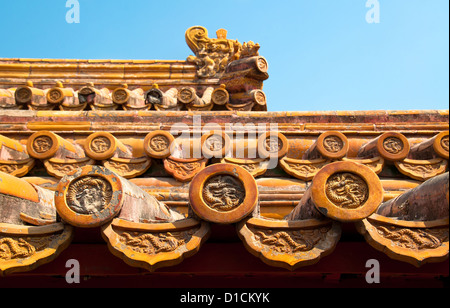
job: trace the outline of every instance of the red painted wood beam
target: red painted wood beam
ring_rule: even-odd
[[[110,253],[106,244],[72,244],[52,262],[41,266],[33,271],[13,274],[10,276],[64,276],[69,268],[66,268],[66,262],[71,259],[77,260],[80,265],[80,275],[85,276],[108,276],[135,275],[166,275],[170,276],[185,275],[239,276],[253,275],[260,276],[299,276],[315,274],[327,275],[348,274],[365,275],[368,270],[365,263],[370,259],[377,259],[380,264],[380,274],[384,276],[415,276],[426,277],[449,276],[449,263],[445,262],[426,264],[419,269],[409,264],[391,259],[382,253],[374,249],[365,242],[342,242],[338,244],[334,252],[328,256],[321,259],[317,264],[292,271],[267,265],[247,251],[242,243],[205,243],[197,254],[185,260],[178,265],[159,269],[152,274],[143,269],[132,267]],[[4,279],[8,278],[0,278],[0,282]]]

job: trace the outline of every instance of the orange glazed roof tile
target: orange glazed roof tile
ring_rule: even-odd
[[[269,78],[268,60],[259,55],[259,45],[227,39],[223,28],[211,39],[205,27],[195,26],[186,30],[186,41],[194,54],[182,60],[0,59],[0,285],[41,277],[45,283],[51,283],[51,276],[64,276],[67,270],[64,265],[69,258],[83,265],[83,275],[96,278],[105,276],[114,286],[126,275],[147,286],[210,285],[212,276],[216,283],[229,286],[225,277],[240,278],[254,285],[289,286],[291,279],[297,286],[302,279],[310,284],[337,281],[344,287],[346,275],[355,275],[359,283],[364,282],[367,260],[382,262],[382,275],[398,280],[405,275],[419,278],[431,285],[448,274],[448,190],[449,110],[269,112],[262,84]]]

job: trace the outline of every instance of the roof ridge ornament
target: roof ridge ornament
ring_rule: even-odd
[[[227,39],[227,30],[225,29],[218,29],[216,32],[217,38],[220,39]]]
[[[194,63],[199,67],[197,73],[199,77],[208,78],[217,77],[223,73],[226,67],[231,62],[246,57],[258,56],[259,45],[252,42],[242,44],[236,40],[227,39],[227,30],[223,29],[220,29],[216,31],[217,39],[209,38],[207,29],[201,26],[193,26],[186,31],[185,35],[186,41],[191,50],[195,53],[195,56],[189,56],[186,61]]]

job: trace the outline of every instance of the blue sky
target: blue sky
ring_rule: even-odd
[[[371,8],[366,7],[367,0],[301,0],[279,1],[255,0],[201,1],[171,0],[160,1],[146,0],[80,0],[80,23],[66,23],[66,0],[0,0],[0,25],[3,35],[0,47],[0,58],[64,58],[87,59],[154,59],[183,60],[192,53],[184,39],[185,30],[194,25],[201,25],[208,29],[211,38],[218,28],[228,29],[228,38],[245,42],[251,40],[261,45],[260,54],[268,60],[270,77],[264,84],[269,111],[373,110],[449,109],[449,0],[378,0],[380,23],[368,23],[365,16]]]

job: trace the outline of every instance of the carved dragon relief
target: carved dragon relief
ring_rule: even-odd
[[[74,173],[66,176],[59,183],[55,194],[56,209],[62,220],[68,224],[83,228],[101,227],[103,236],[111,252],[131,265],[145,268],[151,271],[159,267],[173,265],[196,253],[209,233],[209,226],[206,222],[202,222],[175,211],[136,185],[106,168],[98,166],[85,166]]]
[[[225,141],[223,137],[218,135],[212,135],[205,140],[204,145],[206,148],[212,152],[218,151],[223,149],[225,146]]]
[[[326,195],[331,202],[338,206],[343,208],[352,209],[357,208],[364,204],[368,198],[369,190],[367,183],[359,176],[355,174],[347,172],[342,173],[337,173],[333,175],[328,179],[326,184],[325,191]]]
[[[51,138],[48,136],[43,135],[45,136],[40,136],[34,139],[32,145],[33,148],[36,153],[43,153],[47,151],[53,146],[53,142]]]
[[[17,259],[23,259],[28,258],[33,256],[37,253],[49,248],[51,242],[58,238],[60,234],[53,234],[53,235],[33,237],[33,236],[24,237],[22,236],[4,236],[0,235],[0,260],[5,260],[7,261]]]
[[[36,247],[30,244],[28,239],[7,237],[0,237],[0,259],[7,260],[13,259],[24,258],[32,256],[36,251]]]
[[[330,163],[330,161],[326,159],[306,160],[301,160],[284,157],[279,161],[282,168],[289,174],[293,176],[302,180],[308,181],[312,179],[319,170],[324,166]]]
[[[133,178],[142,174],[146,172],[151,166],[152,160],[146,157],[134,158],[119,158],[113,157],[109,159],[102,161],[103,165],[114,172],[125,178]]]
[[[103,235],[107,240],[110,251],[130,265],[140,267],[152,271],[156,270],[157,268],[176,265],[181,262],[184,258],[189,257],[196,253],[200,248],[201,244],[208,238],[210,230],[208,223],[195,220],[190,218],[178,220],[171,223],[139,223],[119,218],[114,219],[110,224],[103,226]]]
[[[158,153],[164,151],[170,146],[170,142],[166,136],[162,135],[157,135],[151,139],[149,145],[153,151],[158,152]]]
[[[8,275],[12,273],[32,270],[40,265],[51,261],[58,256],[60,252],[68,246],[72,237],[72,230],[71,226],[64,226],[60,223],[56,223],[48,226],[37,226],[19,227],[15,225],[0,223],[1,232],[0,233],[0,276]]]
[[[130,265],[144,268],[151,271],[163,266],[171,266],[179,263],[185,258],[197,252],[202,242],[206,239],[209,232],[209,225],[190,218],[171,210],[164,204],[158,201],[144,191],[123,179],[122,184],[125,195],[132,196],[133,200],[126,203],[116,218],[102,227],[103,234],[108,243],[108,247],[113,254],[121,258]]]
[[[81,214],[93,214],[98,215],[111,200],[113,191],[110,183],[106,180],[104,178],[92,176],[83,176],[71,183],[67,191],[67,205],[75,212]]]
[[[377,174],[382,171],[384,164],[384,159],[380,156],[372,158],[363,159],[356,157],[351,158],[346,157],[349,149],[349,142],[347,137],[343,134],[337,131],[327,131],[319,135],[316,141],[302,154],[302,159],[292,158],[287,155],[280,159],[280,166],[290,175],[302,180],[307,181],[312,180],[317,173],[325,166],[335,161],[352,161],[369,167]]]
[[[389,153],[393,154],[397,154],[401,152],[403,150],[404,146],[404,145],[401,139],[396,137],[389,137],[385,139],[384,138],[383,145],[384,149]]]
[[[336,153],[340,151],[344,148],[344,143],[340,137],[334,135],[330,135],[330,136],[325,137],[323,141],[323,146],[328,152],[332,153]]]
[[[431,228],[415,228],[415,229],[379,223],[372,221],[372,224],[376,229],[379,235],[393,242],[397,246],[403,248],[415,250],[434,249],[438,248],[448,241],[449,229],[445,227]]]
[[[449,242],[449,237],[448,218],[433,222],[411,222],[392,219],[388,219],[383,216],[373,214],[372,216],[362,221],[357,224],[359,230],[365,237],[368,243],[376,249],[384,252],[391,258],[412,264],[419,267],[426,263],[433,262],[439,262],[448,258]]]
[[[229,175],[219,175],[209,178],[204,184],[203,193],[203,197],[206,203],[213,209],[220,211],[228,211],[232,210],[240,205],[243,201],[245,197],[245,190],[243,187],[242,183],[240,183],[238,179]]]
[[[232,61],[245,57],[249,57],[258,55],[259,45],[252,42],[242,44],[237,41],[230,40],[226,38],[227,34],[227,30],[219,29],[216,33],[218,38],[214,39],[208,37],[208,32],[205,27],[195,26],[188,29],[185,34],[186,41],[188,45],[195,54],[195,56],[189,56],[187,59],[188,62],[195,63],[199,68],[197,72],[199,77],[206,78],[216,77],[223,73],[227,65]]]
[[[333,162],[329,159],[321,158],[311,160],[301,159],[303,160],[283,157],[279,162],[284,171],[296,178],[306,181],[312,180],[317,173],[325,166]],[[341,161],[351,161],[362,164],[372,169],[377,174],[381,172],[383,168],[384,164],[384,159],[381,157],[377,157],[369,159],[364,159],[348,158],[344,157]]]
[[[443,173],[446,172],[448,165],[448,160],[442,158],[438,158],[426,160],[419,160],[406,158],[401,161],[395,162],[395,165],[399,171],[403,174],[420,181],[425,181]]]
[[[357,221],[369,215],[376,209],[373,204],[379,205],[378,200],[382,200],[379,191],[381,184],[378,178],[369,167],[352,162],[342,162],[331,163],[320,171],[312,183],[305,192],[297,206],[282,220],[268,218],[260,216],[259,211],[255,211],[253,217],[239,223],[238,227],[239,235],[249,251],[267,264],[294,270],[300,267],[315,264],[323,257],[331,253],[339,240],[341,233],[340,221]],[[333,206],[338,206],[343,213],[336,212],[326,218],[320,209],[325,205],[323,200],[334,201]],[[369,196],[368,179],[373,180],[377,187],[373,192],[376,196]],[[366,207],[365,203],[369,203],[370,208],[359,211],[361,207]],[[352,212],[350,217],[344,212]]]
[[[133,251],[150,255],[155,255],[162,252],[172,252],[189,242],[192,237],[200,228],[193,228],[185,231],[165,232],[129,232],[119,231],[120,241],[129,247]]]
[[[441,143],[440,143],[443,149],[447,152],[449,152],[449,143],[450,143],[449,141],[450,139],[448,135],[446,136],[441,139]]]
[[[331,229],[331,225],[327,225],[319,228],[307,229],[289,230],[285,231],[281,230],[268,229],[253,227],[249,227],[249,229],[254,235],[256,241],[258,241],[268,249],[272,250],[279,253],[294,254],[297,252],[302,252],[311,251],[320,241],[325,239],[328,231]]]
[[[448,160],[441,157],[426,159],[413,159],[409,158],[393,161],[398,170],[403,174],[413,179],[424,181],[445,172],[448,168]],[[41,158],[49,174],[59,178],[85,165],[91,165],[95,162],[89,154],[89,159],[82,153],[78,153],[79,144],[71,141],[73,147],[77,148],[77,153],[71,153],[60,145],[57,153],[47,159]],[[98,159],[102,164],[127,178],[139,176],[150,168],[152,161],[147,156],[135,158],[120,147],[117,155],[108,160]],[[280,158],[280,166],[288,173],[297,178],[308,181],[324,166],[334,160],[325,158],[311,159],[295,159],[286,155]],[[21,176],[30,170],[33,166],[33,161],[29,159],[25,160],[0,160],[0,170],[12,174]],[[344,157],[338,160],[357,162],[368,166],[377,174],[383,170],[385,160],[380,155],[371,158],[353,157]],[[172,140],[163,135],[157,135],[148,142],[148,147],[154,154],[148,156],[159,159],[158,153],[166,153]],[[38,136],[30,145],[34,152],[40,154],[48,152],[52,148],[54,141],[48,136]],[[240,161],[236,158],[226,157],[223,162],[241,165],[248,169],[251,173],[260,175],[264,173],[264,166],[251,161]],[[90,145],[91,152],[98,154],[103,154],[112,147],[110,140],[102,136],[93,139]],[[390,137],[384,140],[383,144],[385,152],[394,154],[401,150],[402,139]],[[329,136],[323,139],[323,146],[328,152],[339,151],[342,147],[342,140],[333,136]],[[184,165],[170,161],[167,164],[176,169],[180,177],[188,177],[189,169],[195,169],[195,164],[185,161]],[[275,153],[281,146],[280,139],[276,140],[266,139],[262,148],[269,153]],[[205,142],[205,148],[216,151],[223,143],[217,138],[212,137]],[[438,143],[445,149],[446,137],[443,137]]]
[[[0,160],[0,172],[8,173],[8,174],[19,177],[26,175],[34,166],[36,161],[32,158],[27,158],[29,159],[17,160]]]
[[[205,168],[208,158],[190,159],[176,158],[171,156],[164,159],[164,167],[166,171],[170,174],[176,179],[182,182],[187,182],[191,180],[198,172]]]
[[[272,266],[282,267],[290,270],[294,270],[300,267],[307,266],[317,263],[321,258],[331,253],[338,241],[341,233],[340,223],[325,219],[310,219],[292,220],[288,219],[282,220],[276,220],[255,216],[238,224],[239,235],[249,252],[258,257],[265,263]]]
[[[355,158],[347,158],[345,157],[341,160],[346,161],[352,161],[357,163],[362,164],[368,167],[374,172],[378,175],[383,169],[385,164],[385,160],[380,156],[377,156],[377,157],[365,159]]]
[[[87,165],[92,165],[96,162],[88,157],[82,157],[84,158],[65,159],[55,158],[51,158],[43,161],[45,167],[48,173],[53,176],[57,178],[61,178],[67,174],[73,172],[77,169]]]
[[[225,157],[220,161],[223,163],[234,164],[240,166],[249,172],[252,176],[256,178],[257,177],[264,174],[267,170],[267,166],[269,165],[269,161],[266,159],[259,158],[251,159],[243,159],[237,158]]]
[[[13,139],[7,137],[0,134],[0,171],[14,176],[20,177],[25,175],[34,167],[35,163],[35,159],[30,157],[27,152],[25,147],[19,142]]]
[[[258,191],[256,181],[250,173],[240,166],[229,164],[218,163],[210,165],[195,175],[190,184],[189,189],[189,201],[190,207],[197,216],[206,221],[222,224],[231,224],[240,221],[253,212],[258,201]]]
[[[54,195],[52,191],[33,185],[22,179],[0,172],[0,183],[9,182],[15,190],[4,190],[1,184],[0,186],[0,276],[7,275],[16,272],[29,271],[56,258],[69,244],[72,238],[72,227],[56,221],[55,214]]]
[[[418,267],[429,262],[439,262],[448,258],[449,247],[448,188],[448,173],[433,177],[415,188],[411,189],[400,195],[381,204],[376,213],[361,221],[356,224],[358,231],[363,234],[368,243],[376,249],[384,252],[391,258],[410,263]]]

